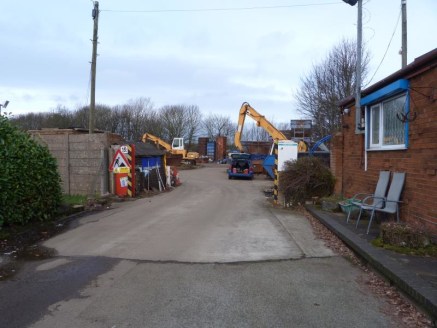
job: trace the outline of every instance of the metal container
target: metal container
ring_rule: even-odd
[[[206,154],[210,159],[215,160],[215,153],[216,143],[214,142],[208,142],[207,145],[207,154]]]

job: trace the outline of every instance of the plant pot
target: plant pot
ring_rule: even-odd
[[[338,203],[339,207],[340,205],[341,211],[345,214],[349,214],[351,211],[351,214],[356,213],[360,210],[359,209],[358,207],[353,205],[349,200],[345,200]]]

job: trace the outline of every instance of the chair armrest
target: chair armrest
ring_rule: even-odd
[[[352,198],[348,199],[352,202],[357,201],[362,202],[366,197],[373,196],[373,194],[365,193],[357,193],[359,194],[355,194]]]
[[[403,201],[389,200],[385,200],[385,202],[390,202],[397,203],[400,204],[398,203],[403,203]]]
[[[375,196],[371,195],[373,196],[369,196],[363,199],[362,203],[363,205],[375,208],[380,208],[384,207],[385,201],[386,203],[386,198],[384,197],[379,197]],[[373,201],[373,204],[369,204],[370,201]]]

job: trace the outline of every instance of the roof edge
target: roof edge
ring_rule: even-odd
[[[430,69],[437,65],[437,47],[429,52],[422,55],[418,57],[412,62],[405,67],[397,71],[367,88],[361,91],[361,97],[365,96],[381,88],[386,85],[391,83],[401,78],[410,78],[415,75],[416,72],[423,68]],[[350,96],[346,98],[341,100],[337,105],[341,108],[347,107],[355,101],[355,96]]]

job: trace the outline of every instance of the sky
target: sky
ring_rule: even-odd
[[[285,122],[303,117],[296,109],[295,96],[302,78],[309,74],[313,66],[323,61],[332,48],[346,38],[356,39],[357,8],[337,0],[211,0],[207,1],[193,0],[128,1],[100,0],[100,5],[96,90],[96,103],[112,106],[123,104],[140,97],[150,98],[156,109],[165,105],[197,105],[205,117],[211,113],[227,116],[236,122],[241,104],[247,101],[261,114],[276,122]],[[26,0],[20,1],[2,0],[0,4],[0,64],[0,104],[10,100],[7,110],[16,115],[32,112],[49,112],[60,106],[73,109],[89,104],[93,22],[91,15],[93,4],[92,0]],[[370,85],[401,69],[401,27],[400,16],[401,0],[363,0],[363,42],[371,55],[369,78],[374,75]],[[437,47],[437,0],[407,0],[408,34],[408,63]]]

